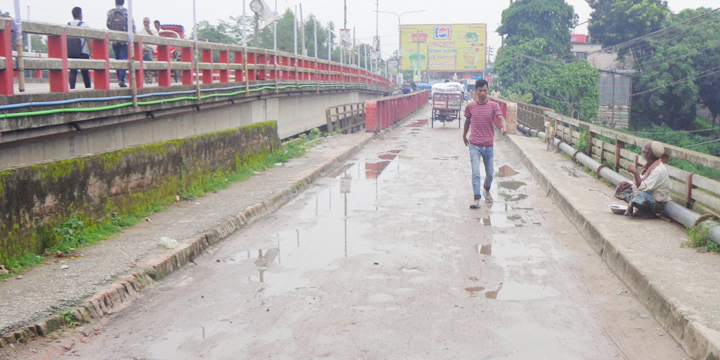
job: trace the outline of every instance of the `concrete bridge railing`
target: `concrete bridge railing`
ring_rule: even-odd
[[[196,69],[193,61],[195,48],[193,41],[135,34],[132,43],[128,43],[134,52],[133,77],[137,89],[144,88],[144,71],[157,71],[159,87],[171,87],[174,70],[179,72],[182,85],[193,85],[197,78],[204,84],[212,84],[216,73],[219,82],[249,85],[254,81],[269,80],[278,82],[293,81],[334,82],[344,84],[363,84],[373,87],[389,89],[388,80],[359,67],[283,52],[276,54],[270,50],[207,42],[198,42],[199,62]],[[92,71],[94,90],[110,90],[111,70],[129,70],[129,62],[125,60],[114,60],[110,58],[111,42],[127,42],[127,34],[122,32],[25,21],[22,25],[22,31],[31,34],[46,35],[48,39],[48,58],[24,57],[24,70],[49,70],[50,91],[56,93],[69,93],[68,69],[88,69]],[[18,70],[14,64],[12,52],[12,20],[0,18],[0,95],[14,95],[13,72]],[[83,38],[89,42],[92,54],[91,59],[69,59],[67,55],[67,37]],[[144,61],[142,48],[146,44],[157,45],[158,52],[157,61]],[[179,61],[174,61],[173,52],[179,54]],[[214,53],[218,54],[218,62],[213,61]]]

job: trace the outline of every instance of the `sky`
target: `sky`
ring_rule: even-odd
[[[379,11],[398,13],[422,10],[422,12],[405,14],[401,17],[402,24],[429,24],[484,23],[488,25],[488,45],[497,51],[502,41],[495,31],[500,24],[502,11],[509,6],[509,0],[347,0],[347,25],[349,29],[355,28],[357,38],[366,43],[371,43],[376,31],[376,20],[382,47],[382,58],[389,58],[398,47],[398,16],[382,13],[376,18],[376,2],[379,1]],[[72,20],[71,11],[72,7],[79,6],[83,9],[84,20],[89,26],[105,28],[106,15],[108,10],[114,7],[114,0],[78,0],[68,1],[46,0],[20,0],[21,16],[25,20],[28,16],[28,5],[30,20],[52,23],[66,23]],[[164,24],[182,24],[188,32],[193,26],[193,0],[133,0],[133,16],[139,26],[143,17],[160,20]],[[343,0],[277,0],[278,13],[282,13],[288,8],[293,9],[302,3],[303,15],[313,14],[324,24],[332,20],[339,29],[343,22]],[[227,20],[231,16],[242,15],[242,0],[196,0],[197,21],[206,20],[215,25],[219,19]],[[684,9],[703,7],[714,8],[718,6],[718,0],[668,0],[670,8],[674,13]],[[565,0],[573,6],[581,22],[587,21],[590,14],[590,9],[585,0]],[[13,0],[0,0],[0,10],[9,12],[14,15]],[[584,24],[575,29],[577,33],[587,34],[587,29]],[[269,6],[274,8],[276,0],[264,0]],[[250,15],[249,4],[250,0],[246,0],[248,5],[247,12]]]

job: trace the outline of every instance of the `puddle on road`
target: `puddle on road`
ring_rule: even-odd
[[[471,287],[465,288],[465,291],[469,292],[471,295],[475,295],[477,293],[481,292],[485,289],[484,287],[476,286],[475,287]]]
[[[510,177],[518,174],[518,172],[517,172],[507,165],[504,165],[499,168],[498,176],[501,177]]]
[[[525,182],[517,181],[507,181],[503,182],[498,182],[498,187],[504,188],[512,190],[517,190],[521,187],[526,185],[526,183]]]
[[[380,153],[378,156],[378,158],[384,161],[369,162],[365,162],[365,179],[377,179],[388,166],[391,162],[397,158],[401,150],[391,150],[386,152]]]
[[[523,219],[518,215],[508,216],[504,214],[500,213],[491,214],[487,217],[479,219],[481,223],[485,226],[492,226],[496,228],[504,228],[521,227],[524,225],[514,223],[514,222]]]
[[[424,120],[417,120],[405,126],[408,127],[421,127],[427,125],[428,121],[427,119],[422,119]]]
[[[388,211],[377,206],[377,199],[380,193],[382,181],[400,173],[400,163],[398,159],[401,150],[391,150],[378,153],[378,160],[370,161],[356,160],[341,167],[333,173],[337,183],[324,189],[309,193],[301,200],[305,205],[297,218],[300,223],[289,229],[285,229],[267,235],[268,244],[267,248],[246,250],[237,253],[223,262],[230,264],[247,264],[252,261],[251,267],[255,268],[255,274],[246,279],[251,282],[261,282],[268,285],[262,289],[264,295],[271,296],[302,288],[311,287],[311,279],[304,278],[304,270],[309,270],[326,268],[338,259],[366,254],[380,254],[384,252],[374,250],[360,240],[370,225],[352,217],[359,211]],[[341,194],[340,180],[346,177],[350,179],[350,194]],[[420,271],[416,269],[409,269],[413,272]]]
[[[500,196],[503,197],[506,202],[515,202],[526,199],[529,196],[525,194],[511,194],[499,193]]]
[[[489,245],[478,245],[478,252],[481,254],[489,256],[492,255],[492,244],[487,244]]]
[[[500,283],[498,289],[496,290],[491,291],[487,291],[485,294],[485,297],[489,299],[496,299],[498,295],[498,293],[502,290],[503,286],[503,283]]]
[[[519,301],[536,300],[551,297],[559,296],[560,292],[554,288],[546,286],[523,284],[507,281],[509,282],[501,283],[499,289],[495,291],[489,291],[485,293],[486,298],[495,299],[501,301]]]

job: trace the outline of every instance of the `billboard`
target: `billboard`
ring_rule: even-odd
[[[340,35],[340,45],[346,50],[351,50],[353,46],[351,33],[349,29],[339,29]]]
[[[397,74],[398,72],[398,62],[396,61],[389,61],[388,63],[389,73],[392,74]]]
[[[401,30],[401,38],[402,68],[436,71],[468,72],[485,70],[487,30],[487,24],[435,24],[431,25],[402,25]]]

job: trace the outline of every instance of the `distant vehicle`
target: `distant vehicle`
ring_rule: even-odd
[[[461,84],[449,82],[447,83],[440,83],[432,86],[432,106],[431,127],[434,127],[434,121],[442,121],[445,127],[445,123],[451,121],[458,120],[458,127],[460,128],[461,118],[460,113],[462,108],[463,98],[463,92],[464,88]]]

